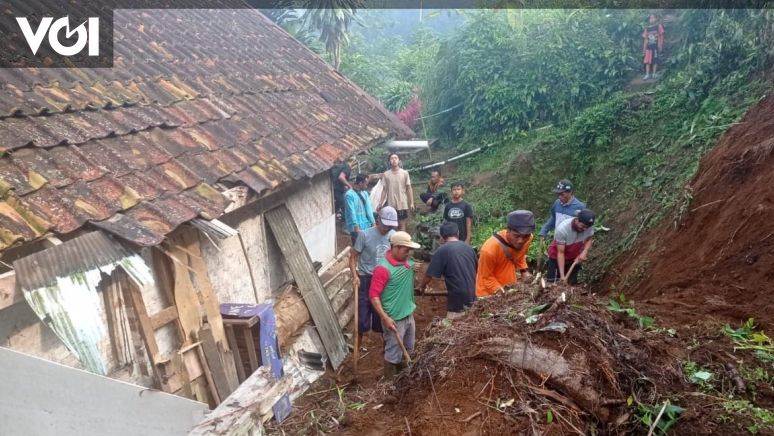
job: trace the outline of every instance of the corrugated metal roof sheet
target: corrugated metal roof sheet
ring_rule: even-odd
[[[389,136],[410,136],[412,132],[374,100],[255,10],[116,10],[114,14],[114,69],[0,69],[0,251],[12,245],[32,240],[47,232],[68,233],[88,223],[142,245],[157,244],[178,225],[195,218],[211,219],[221,215],[228,202],[213,186],[218,181],[241,183],[260,193],[293,179],[308,177],[328,169],[334,162]]]
[[[45,250],[37,252],[17,260],[13,264],[16,275],[17,285],[23,290],[31,290],[53,285],[58,277],[63,277],[91,270],[131,256],[133,253],[108,235],[101,231],[93,231]]]

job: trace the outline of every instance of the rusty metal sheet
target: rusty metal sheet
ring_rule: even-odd
[[[56,283],[57,279],[72,274],[86,271],[130,256],[133,253],[106,234],[100,231],[90,232],[67,241],[61,244],[16,260],[13,264],[17,277],[17,284],[21,289],[30,290],[52,285]]]

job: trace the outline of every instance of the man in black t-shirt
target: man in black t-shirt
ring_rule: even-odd
[[[459,240],[464,242],[470,245],[471,230],[473,214],[473,210],[472,206],[463,200],[464,192],[464,185],[460,182],[454,182],[451,186],[451,192],[452,198],[450,203],[447,203],[444,209],[444,222],[453,222],[457,224],[459,231]]]
[[[447,319],[454,319],[463,316],[465,311],[475,302],[475,289],[477,265],[477,258],[475,253],[469,245],[459,240],[459,230],[457,224],[452,221],[441,224],[440,233],[445,242],[434,254],[420,286],[420,292],[423,294],[432,278],[443,278],[446,284],[447,292]]]

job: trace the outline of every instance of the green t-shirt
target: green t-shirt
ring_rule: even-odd
[[[400,320],[412,314],[416,307],[414,299],[414,262],[407,260],[409,267],[408,269],[405,264],[393,265],[385,258],[377,265],[386,268],[389,274],[389,278],[380,296],[382,306],[387,315],[394,320]]]

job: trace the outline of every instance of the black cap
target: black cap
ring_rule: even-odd
[[[566,179],[561,179],[557,184],[553,190],[552,188],[552,192],[557,193],[570,192],[573,190],[573,186],[570,180]]]
[[[510,212],[507,216],[507,227],[509,230],[513,230],[521,234],[529,234],[534,232],[535,228],[535,222],[533,212],[526,210],[518,210]]]
[[[440,236],[445,239],[452,236],[459,236],[459,226],[454,222],[444,222],[440,227],[439,232]]]
[[[578,213],[577,217],[580,222],[588,226],[593,226],[596,217],[595,212],[590,209],[583,209]]]

